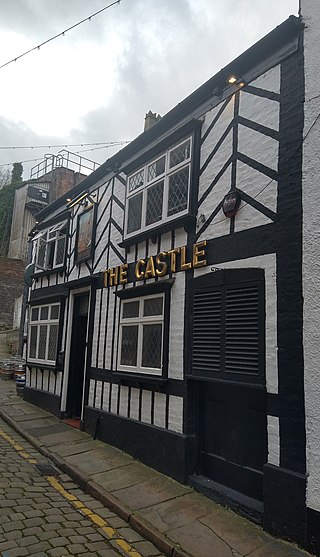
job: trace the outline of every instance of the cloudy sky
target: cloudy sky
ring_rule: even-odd
[[[90,143],[132,140],[142,131],[145,113],[150,110],[164,114],[228,63],[292,14],[298,15],[298,0],[123,0],[119,3],[37,50],[1,69],[0,105],[0,169],[10,168],[5,163],[41,158],[47,153],[57,153],[60,148],[24,149],[2,149],[1,147]],[[113,0],[0,0],[0,66],[108,5]],[[82,155],[101,163],[116,151],[110,147],[83,152]],[[24,162],[24,178],[29,178],[30,168],[40,161]],[[91,147],[74,146],[68,149],[74,152],[83,151]]]

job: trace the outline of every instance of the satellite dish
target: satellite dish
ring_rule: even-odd
[[[26,268],[24,274],[24,280],[27,285],[27,286],[31,287],[32,283],[32,276],[34,273],[35,269],[35,265],[34,263],[30,263]]]

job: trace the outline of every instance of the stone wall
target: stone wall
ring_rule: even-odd
[[[4,257],[0,257],[0,329],[12,329],[13,319],[15,298],[18,298],[23,293],[24,281],[23,277],[24,275],[25,263],[19,260]]]

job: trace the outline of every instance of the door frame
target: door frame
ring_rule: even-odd
[[[68,391],[70,371],[71,350],[73,318],[74,310],[75,297],[82,294],[89,293],[88,314],[88,319],[86,337],[86,344],[83,375],[83,386],[80,421],[83,422],[84,410],[85,388],[86,384],[87,366],[88,344],[89,321],[91,301],[92,299],[92,290],[90,286],[88,286],[77,289],[70,290],[69,299],[67,321],[66,325],[67,329],[65,349],[65,353],[64,368],[62,389],[61,402],[61,412],[63,413],[67,411]]]

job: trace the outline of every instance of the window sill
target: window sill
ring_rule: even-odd
[[[52,269],[42,270],[39,271],[32,274],[31,277],[31,278],[36,280],[44,276],[49,276],[54,274],[59,273],[60,277],[66,270],[66,265],[61,265],[63,266],[56,267]]]
[[[156,376],[145,374],[130,373],[120,372],[114,372],[113,375],[115,378],[119,379],[121,384],[129,386],[136,386],[141,387],[150,385],[154,385],[163,386],[168,382],[168,378],[165,378],[161,376]]]
[[[135,244],[143,241],[147,239],[151,239],[155,243],[159,235],[169,231],[177,228],[184,227],[187,232],[191,230],[195,227],[196,223],[196,218],[194,215],[186,214],[177,218],[158,225],[151,229],[146,230],[139,232],[133,236],[126,238],[121,242],[118,245],[123,248],[127,248]]]
[[[61,366],[58,365],[46,364],[34,361],[35,362],[28,361],[27,360],[26,365],[31,371],[31,368],[36,368],[41,370],[39,371],[50,370],[48,371],[53,371],[56,373],[59,371],[61,371]]]

